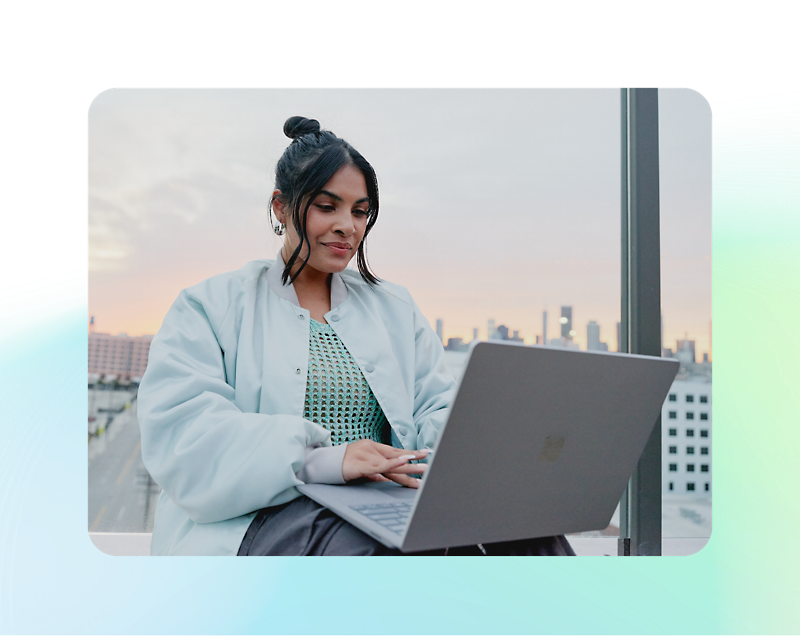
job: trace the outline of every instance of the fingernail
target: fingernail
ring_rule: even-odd
[[[400,459],[405,460],[407,460],[405,461],[414,459],[417,457],[414,455],[404,455],[397,458]]]

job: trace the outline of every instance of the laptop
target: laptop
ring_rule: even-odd
[[[500,341],[478,342],[469,349],[466,367],[446,423],[439,435],[419,489],[404,488],[392,482],[375,482],[340,485],[308,484],[297,487],[301,492],[387,546],[409,552],[515,540],[606,529],[656,422],[680,364],[676,360],[639,355],[584,351]]]

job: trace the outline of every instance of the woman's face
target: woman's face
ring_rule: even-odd
[[[311,250],[309,260],[300,276],[342,272],[355,255],[364,236],[368,219],[369,202],[364,175],[354,166],[344,166],[326,183],[322,191],[312,202],[308,210],[306,227]],[[276,198],[273,204],[278,220],[287,226],[282,253],[285,263],[288,259],[300,243],[300,239],[291,221],[287,216],[285,206]],[[309,246],[305,244],[299,256],[299,263],[304,259]]]

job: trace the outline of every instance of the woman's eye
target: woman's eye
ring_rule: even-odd
[[[358,209],[353,211],[353,214],[362,217],[367,215],[367,211],[365,210]]]
[[[333,211],[335,210],[334,206],[323,204],[317,204],[317,207],[323,210],[328,211]]]

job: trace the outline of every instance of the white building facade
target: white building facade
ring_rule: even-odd
[[[662,494],[668,494],[710,497],[712,493],[712,432],[711,427],[712,383],[701,378],[691,378],[683,380],[676,380],[672,385],[662,409]]]

